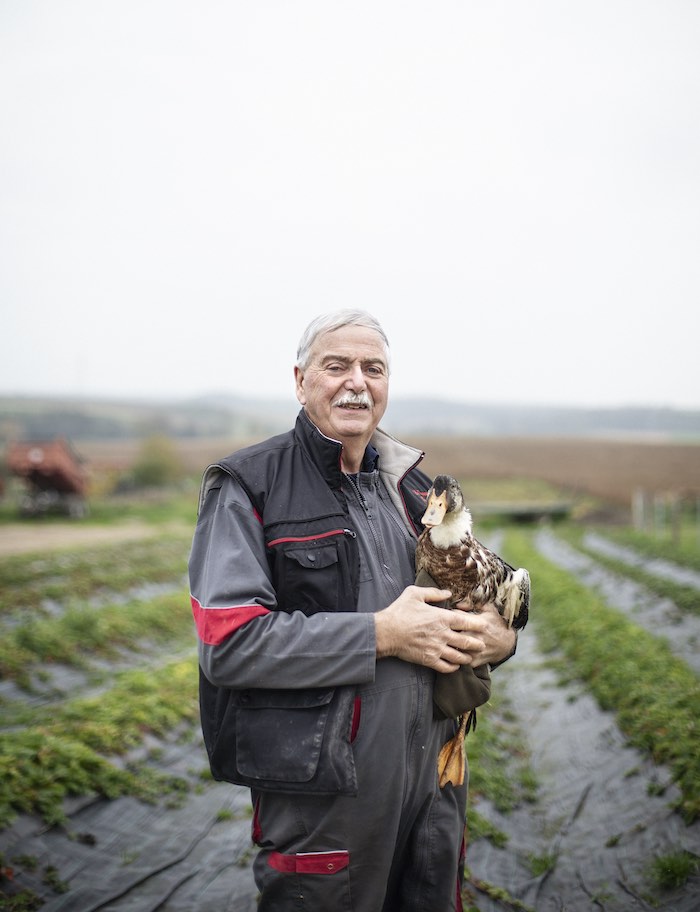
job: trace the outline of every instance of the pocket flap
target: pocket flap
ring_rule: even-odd
[[[237,695],[236,749],[238,770],[243,776],[289,783],[309,782],[317,771],[329,709],[335,689],[291,690],[257,690],[243,691]]]
[[[284,709],[305,709],[323,706],[331,702],[334,692],[334,688],[298,689],[253,689],[234,692],[233,697],[233,704],[239,708],[247,710]]]
[[[323,569],[337,563],[338,557],[336,546],[331,547],[327,546],[312,548],[307,546],[303,548],[296,547],[284,550],[285,556],[302,566],[309,569]]]

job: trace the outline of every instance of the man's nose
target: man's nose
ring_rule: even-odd
[[[361,390],[365,388],[365,379],[361,364],[354,364],[349,367],[348,377],[346,379],[346,387],[355,390]]]

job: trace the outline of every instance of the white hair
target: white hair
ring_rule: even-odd
[[[348,325],[362,326],[378,333],[384,342],[388,371],[390,364],[390,354],[388,337],[377,319],[367,312],[359,309],[344,309],[318,316],[307,326],[300,340],[297,351],[296,366],[304,372],[308,366],[311,349],[318,336],[326,332],[333,331]]]

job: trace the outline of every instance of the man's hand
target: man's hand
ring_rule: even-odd
[[[455,608],[470,619],[470,623],[466,630],[471,635],[480,639],[483,644],[483,649],[477,661],[473,663],[475,667],[485,664],[494,664],[503,660],[513,653],[516,643],[516,633],[514,629],[509,627],[493,603],[485,605],[477,611],[472,610],[471,604],[466,600],[457,604]]]
[[[478,615],[462,610],[453,610],[437,607],[431,603],[445,601],[452,594],[447,590],[412,585],[407,587],[397,599],[386,608],[375,614],[376,644],[377,658],[392,656],[446,673],[452,672],[462,665],[481,665],[498,659],[483,656],[487,650],[486,642],[490,642],[490,653],[500,653],[496,624],[488,615]],[[505,623],[495,611],[497,620],[505,627]],[[504,648],[502,658],[509,652]]]

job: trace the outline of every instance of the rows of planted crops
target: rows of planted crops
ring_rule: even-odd
[[[154,802],[189,787],[183,780],[164,775],[145,761],[124,762],[146,736],[197,738],[197,686],[195,649],[186,580],[189,535],[168,534],[113,547],[105,546],[0,559],[0,706],[3,720],[0,741],[0,830],[11,828],[19,813],[33,814],[49,823],[62,822],[66,797],[98,795],[114,798],[127,793]],[[669,769],[679,789],[678,812],[689,823],[700,817],[700,688],[697,675],[653,633],[607,604],[599,595],[541,555],[533,529],[512,528],[505,535],[502,552],[510,562],[529,568],[534,592],[531,626],[541,647],[563,657],[562,674],[582,680],[602,708],[612,710],[629,743]],[[480,717],[478,736],[469,743],[470,785],[504,811],[535,796],[537,783],[520,743],[517,721],[495,698]],[[691,587],[660,581],[642,570],[595,555],[613,570],[673,599],[681,612],[700,614],[700,593]],[[506,838],[475,812],[470,821],[473,839],[480,834],[497,842]],[[682,552],[669,546],[669,556],[697,569],[700,564],[692,547]],[[578,530],[561,527],[556,533],[581,550],[586,547]],[[60,667],[79,675],[79,687],[61,688]],[[628,533],[624,543],[643,553],[649,539]],[[505,774],[502,758],[505,753],[518,758],[516,773]]]

